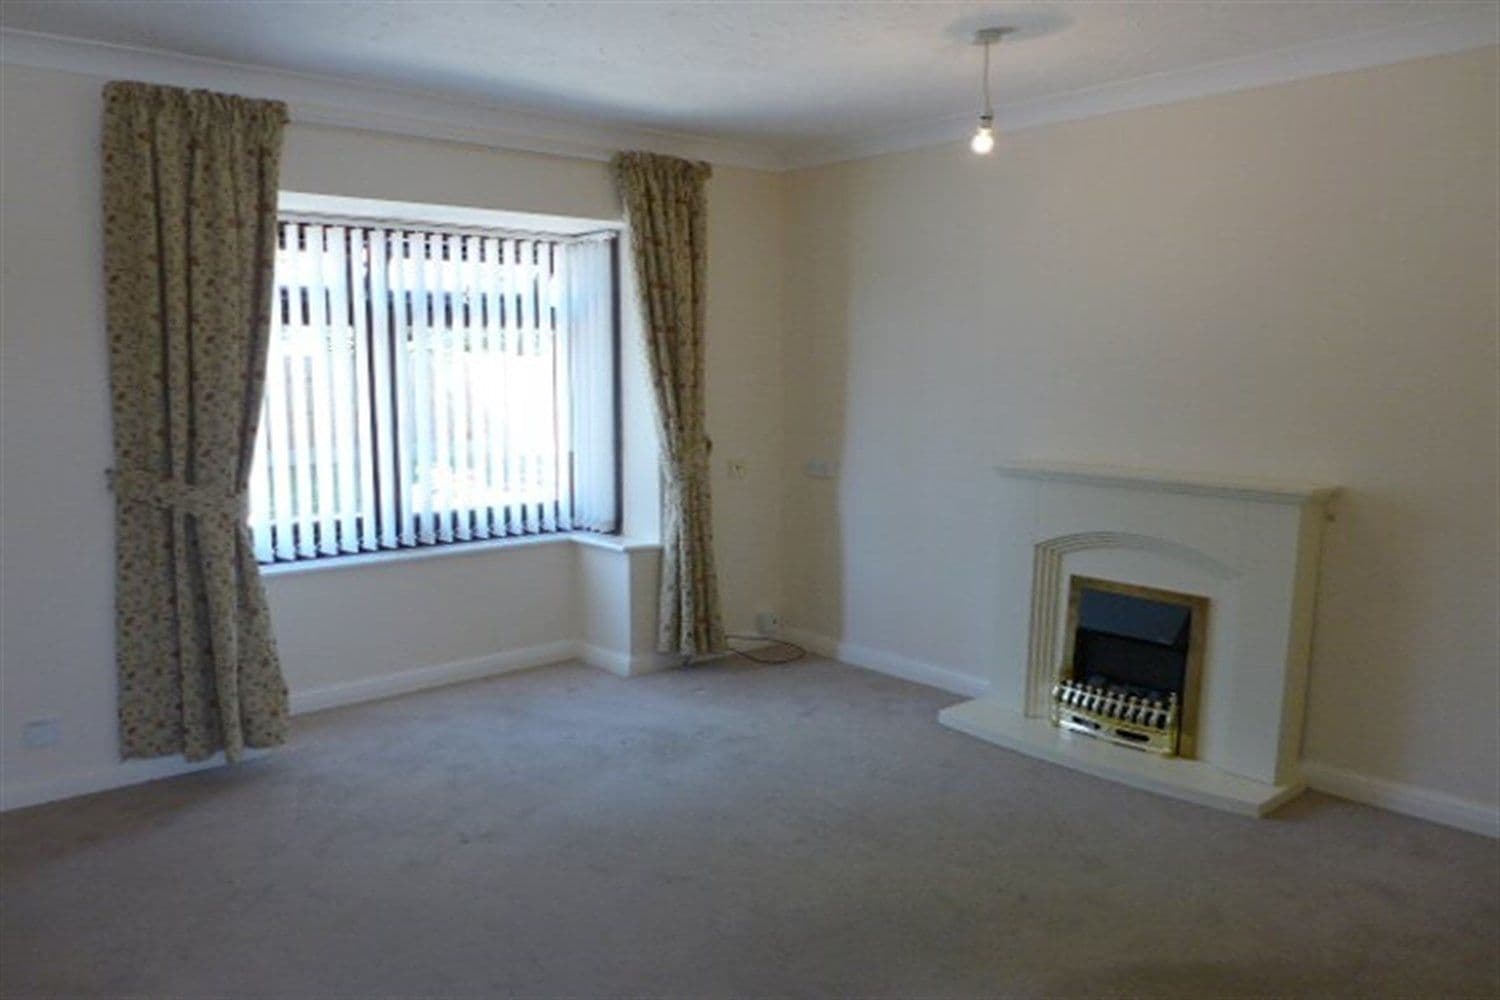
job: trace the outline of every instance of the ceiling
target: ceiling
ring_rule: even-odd
[[[86,39],[383,85],[543,113],[764,145],[782,153],[832,138],[865,135],[974,112],[978,103],[979,51],[969,43],[975,28],[1009,24],[1021,29],[995,52],[994,87],[997,108],[1022,103],[1369,33],[1396,34],[1416,26],[1500,9],[1494,3],[1277,0],[1013,3],[766,2],[580,3],[342,2],[115,0],[2,0],[0,27]]]

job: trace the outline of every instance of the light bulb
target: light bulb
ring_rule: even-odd
[[[992,125],[982,123],[976,130],[970,141],[971,150],[976,154],[983,155],[989,154],[993,150],[995,143]]]

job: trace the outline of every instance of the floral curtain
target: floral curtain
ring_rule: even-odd
[[[288,702],[246,521],[246,493],[265,374],[275,246],[278,177],[285,104],[133,83],[110,83],[104,90],[103,157],[104,251],[111,372],[117,543],[117,643],[121,748],[124,758],[181,754],[193,761],[222,750],[234,761],[245,747],[273,746],[286,740]]]
[[[632,251],[644,301],[647,350],[655,391],[664,457],[664,550],[660,599],[658,647],[662,652],[690,656],[721,651],[726,648],[713,555],[709,455],[710,443],[705,429],[703,372],[706,289],[706,181],[710,173],[709,165],[642,152],[626,152],[613,158],[614,172],[630,224]]]

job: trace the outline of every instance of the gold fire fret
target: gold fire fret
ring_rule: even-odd
[[[1064,679],[1053,688],[1052,721],[1063,728],[1084,733],[1125,745],[1161,754],[1176,754],[1180,729],[1176,694],[1170,694],[1167,701],[1155,701],[1119,695],[1100,688]]]

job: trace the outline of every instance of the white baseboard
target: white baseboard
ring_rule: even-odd
[[[810,651],[848,664],[976,699],[988,691],[988,681],[944,667],[892,653],[842,641],[820,634],[796,628],[784,630],[786,638]]]
[[[576,640],[562,640],[479,657],[327,686],[291,694],[292,714],[308,713],[575,659],[622,677],[633,677],[674,666],[673,658],[651,653],[630,655]],[[1388,780],[1313,761],[1304,761],[1300,767],[1309,787],[1325,793],[1491,837],[1500,838],[1500,807]],[[194,764],[175,758],[132,760],[59,778],[5,786],[0,789],[0,812],[222,766],[221,755]],[[984,681],[943,667],[802,630],[788,629],[785,637],[815,653],[855,666],[970,697],[980,697],[988,686]],[[250,760],[269,752],[250,750],[244,755]]]
[[[1334,766],[1313,761],[1303,761],[1300,766],[1308,787],[1324,793],[1495,838],[1500,838],[1500,808],[1446,793],[1374,777]]]
[[[741,645],[731,650],[685,658],[679,655],[662,654],[654,652],[627,654],[594,646],[584,642],[579,643],[579,657],[586,663],[622,677],[634,677],[682,666],[689,663],[696,666],[730,659],[738,652],[752,652],[772,646],[776,640],[769,638],[753,640],[749,645]]]
[[[481,657],[433,665],[291,693],[290,713],[299,715],[579,658],[616,674],[620,660],[625,662],[625,676],[636,676],[671,664],[657,664],[654,657],[629,657],[570,639],[524,647]],[[190,763],[176,757],[130,760],[56,778],[0,786],[0,812],[195,772],[224,765],[222,754],[208,760]],[[246,751],[244,759],[253,759],[273,751]]]
[[[170,757],[126,760],[107,767],[96,768],[59,778],[0,786],[0,812],[89,794],[124,786],[148,782],[223,766],[225,762],[222,753],[203,761],[188,762],[179,757]],[[241,760],[251,760],[270,754],[269,750],[246,749]]]
[[[629,654],[580,641],[577,645],[579,658],[590,665],[621,677],[633,677],[662,670],[673,666],[676,662],[673,658],[654,653],[641,653]]]
[[[1303,761],[1300,768],[1308,787],[1324,793],[1487,836],[1500,838],[1500,808],[1441,792],[1379,778],[1312,761]],[[787,629],[786,637],[813,652],[856,666],[971,697],[981,697],[988,685],[982,680],[943,667],[891,653],[833,639],[827,636],[799,629]]]
[[[473,658],[428,666],[376,677],[338,683],[300,692],[291,692],[291,713],[296,715],[385,698],[424,689],[452,684],[579,658],[581,644],[572,640],[561,640]]]

